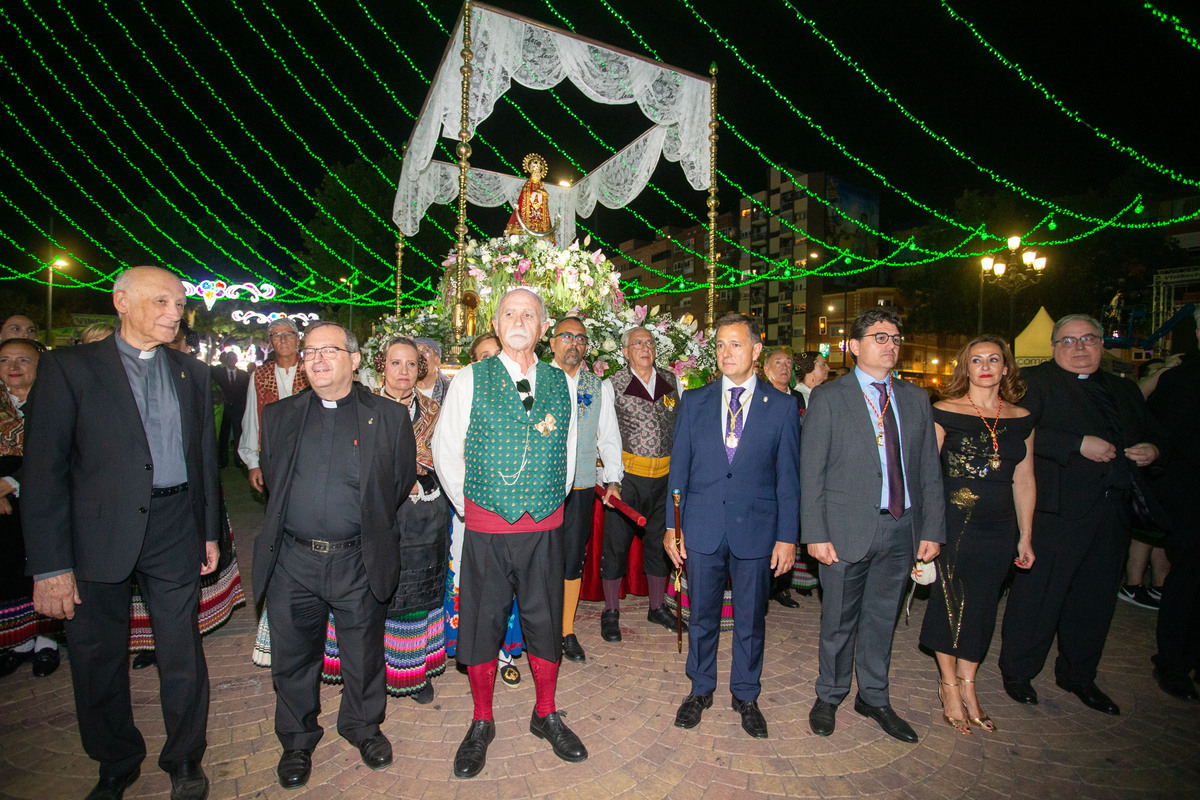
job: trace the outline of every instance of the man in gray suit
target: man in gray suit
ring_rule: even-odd
[[[916,732],[890,708],[888,674],[895,621],[913,560],[932,561],[945,541],[942,477],[929,399],[924,391],[892,375],[903,339],[899,315],[884,309],[871,309],[858,316],[851,329],[849,345],[858,365],[846,378],[813,389],[806,413],[801,458],[801,541],[819,562],[823,597],[816,701],[809,715],[812,732],[825,737],[834,732],[836,709],[849,692],[852,672],[857,674],[856,712],[876,720],[886,733],[902,741],[916,743]]]

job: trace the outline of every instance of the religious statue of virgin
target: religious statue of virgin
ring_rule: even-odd
[[[548,168],[545,159],[540,155],[532,153],[525,156],[522,163],[522,169],[531,175],[522,188],[513,213],[505,229],[505,234],[531,235],[555,242],[549,207],[549,195],[541,182]]]

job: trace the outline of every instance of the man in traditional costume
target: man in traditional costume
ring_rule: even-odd
[[[655,366],[656,347],[653,336],[645,327],[628,330],[622,337],[623,352],[627,365],[605,381],[611,386],[622,443],[624,474],[620,492],[623,501],[647,518],[642,528],[615,511],[607,511],[600,571],[606,607],[601,616],[601,635],[607,642],[621,641],[619,602],[622,581],[626,575],[630,548],[634,536],[642,536],[644,549],[643,563],[649,591],[648,620],[676,632],[677,619],[665,605],[666,583],[670,568],[663,542],[666,526],[665,512],[678,390],[674,375]]]
[[[263,406],[297,393],[309,385],[304,370],[299,368],[299,333],[294,324],[284,318],[271,324],[268,330],[269,340],[275,354],[274,368],[266,364],[255,371],[250,382],[242,425],[242,433],[238,447],[238,454],[248,469],[248,476],[251,487],[260,492],[264,489],[263,475],[259,465],[260,428]]]
[[[563,657],[577,663],[585,662],[586,656],[574,632],[573,623],[579,600],[587,544],[592,532],[592,516],[594,489],[597,479],[597,455],[603,466],[600,477],[607,488],[605,502],[614,497],[620,500],[620,484],[623,477],[620,433],[615,413],[612,387],[589,370],[584,362],[588,347],[587,330],[578,317],[566,317],[558,323],[551,338],[551,346],[554,356],[551,364],[564,372],[576,411],[578,433],[574,487],[568,494],[564,511],[564,560]]]
[[[550,742],[557,757],[576,763],[587,758],[587,749],[562,720],[555,707],[555,691],[561,647],[564,572],[561,528],[565,497],[574,484],[577,417],[564,373],[538,360],[534,346],[550,327],[543,299],[527,288],[516,288],[504,294],[492,322],[503,347],[499,356],[464,367],[451,383],[434,436],[433,453],[444,492],[465,521],[461,581],[457,660],[466,666],[474,702],[474,720],[454,759],[454,775],[471,778],[484,769],[487,747],[496,735],[491,707],[498,657],[514,596],[517,600],[536,691],[536,700],[529,731]]]

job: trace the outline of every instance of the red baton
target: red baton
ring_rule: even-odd
[[[646,517],[630,506],[618,498],[613,498],[608,501],[609,506],[613,508],[634,522],[637,526],[644,526],[646,522]],[[606,488],[600,485],[595,485],[595,493],[603,500],[607,492]]]

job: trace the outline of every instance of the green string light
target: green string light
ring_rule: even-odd
[[[1143,2],[1143,8],[1150,11],[1153,15],[1161,21],[1170,24],[1179,35],[1182,40],[1194,48],[1200,50],[1200,41],[1184,26],[1179,18],[1173,15],[1169,15],[1158,9],[1151,2]]]

